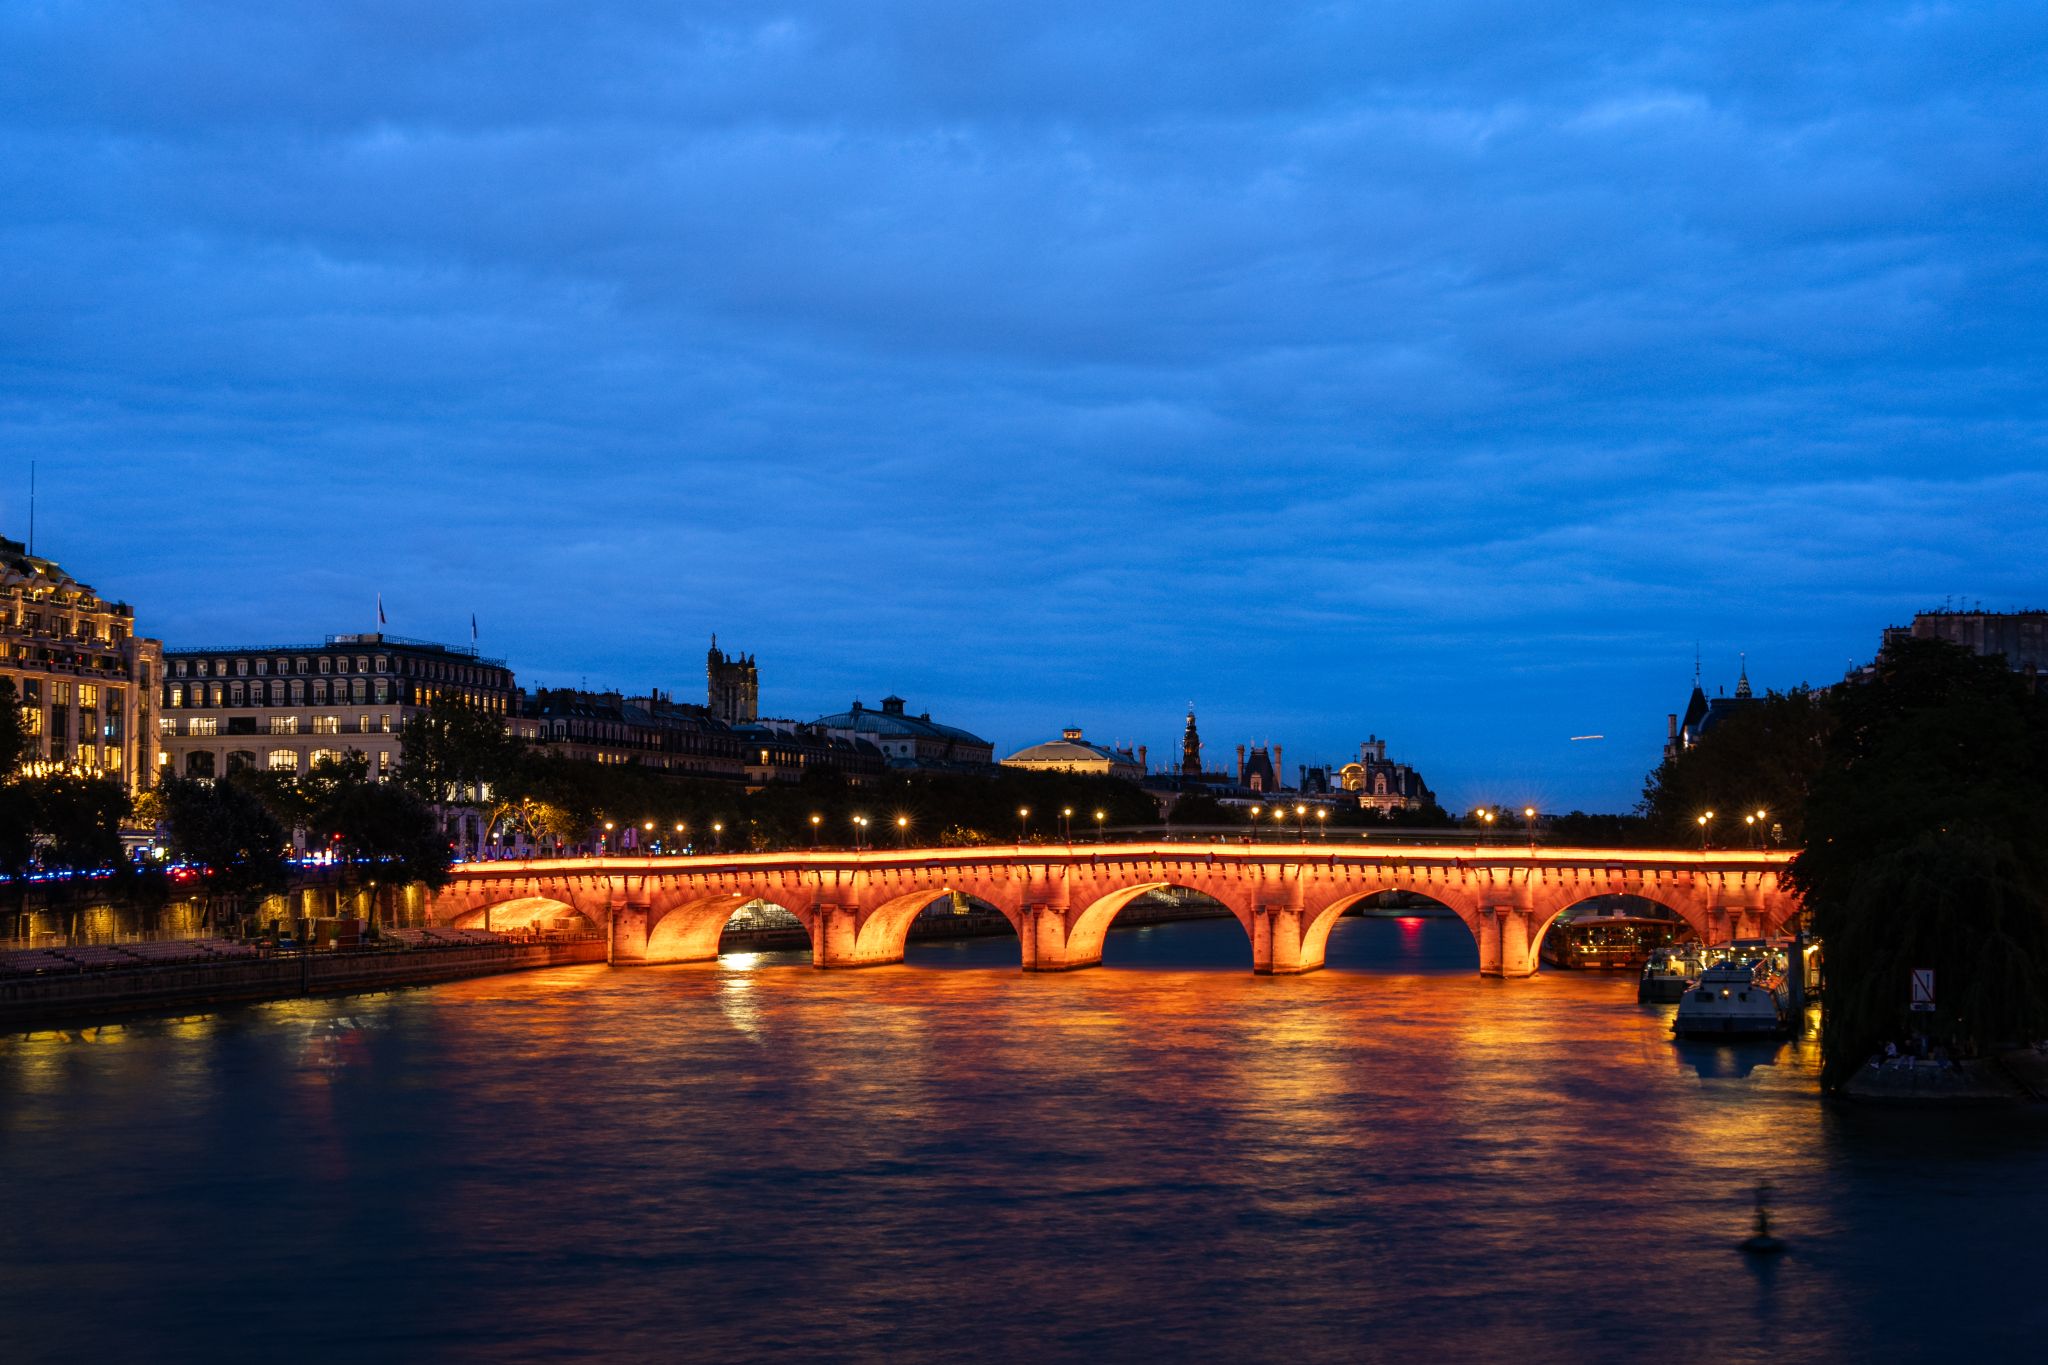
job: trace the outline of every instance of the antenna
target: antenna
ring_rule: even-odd
[[[36,461],[32,459],[31,464],[30,508],[29,515],[28,554],[33,558],[34,552],[36,500]]]

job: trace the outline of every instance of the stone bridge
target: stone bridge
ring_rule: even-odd
[[[1616,893],[1642,897],[1677,913],[1708,945],[1786,932],[1800,906],[1780,877],[1792,855],[1784,852],[1331,845],[1204,845],[1161,843],[801,852],[658,858],[617,857],[464,864],[429,906],[435,923],[503,928],[584,921],[607,934],[613,964],[713,960],[726,923],[741,906],[757,900],[786,909],[804,925],[818,967],[856,967],[899,962],[913,918],[948,892],[973,897],[998,909],[1017,932],[1025,971],[1056,971],[1098,965],[1106,932],[1124,906],[1148,891],[1181,887],[1215,899],[1235,917],[1250,939],[1255,972],[1297,974],[1322,967],[1329,934],[1345,910],[1382,891],[1416,892],[1450,908],[1475,936],[1483,975],[1521,978],[1535,973],[1541,940],[1560,912],[1588,899]]]

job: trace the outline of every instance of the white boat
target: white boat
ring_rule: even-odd
[[[1672,1030],[1679,1037],[1779,1036],[1788,1030],[1789,996],[1784,980],[1766,959],[1748,962],[1731,960],[1705,968],[1696,984],[1681,996]]]

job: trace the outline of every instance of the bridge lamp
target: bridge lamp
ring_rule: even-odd
[[[907,816],[899,815],[895,822],[899,832],[899,843],[901,847],[907,848],[907,831],[909,823]]]
[[[1094,813],[1094,818],[1098,828],[1098,836],[1097,840],[1098,844],[1103,842],[1103,824],[1106,817],[1106,812],[1101,809],[1097,809]]]
[[[1028,824],[1027,824],[1030,813],[1030,807],[1019,807],[1018,814],[1020,825],[1020,845],[1027,836]]]
[[[1319,838],[1327,839],[1327,823],[1328,809],[1324,807],[1317,807],[1315,814],[1319,827]]]
[[[819,814],[813,813],[810,818],[810,822],[813,833],[813,849],[817,850],[820,840],[820,829],[823,817]]]
[[[712,827],[714,834],[715,848],[722,852],[722,834],[723,826],[722,822],[713,821]]]

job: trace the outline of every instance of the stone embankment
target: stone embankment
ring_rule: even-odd
[[[379,991],[528,969],[605,961],[605,944],[594,936],[571,941],[485,942],[205,959],[0,975],[0,1031],[140,1013],[162,1013],[307,996]]]

